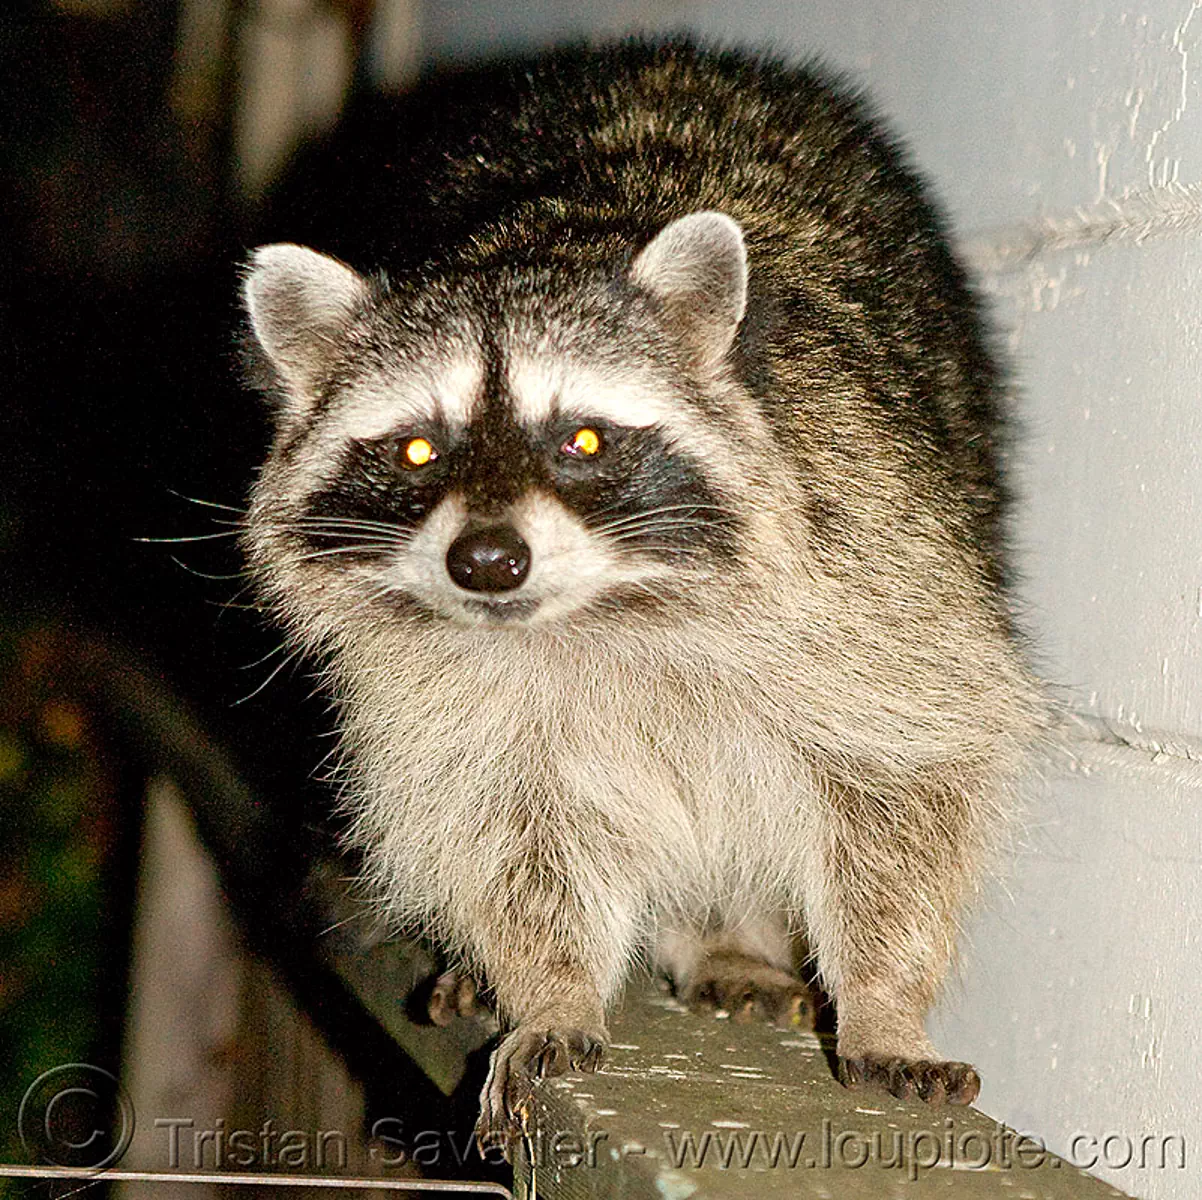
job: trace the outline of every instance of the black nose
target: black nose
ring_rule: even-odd
[[[530,566],[530,549],[518,533],[508,524],[467,531],[454,541],[447,551],[446,560],[448,572],[459,587],[476,592],[501,592],[516,589],[526,579]]]

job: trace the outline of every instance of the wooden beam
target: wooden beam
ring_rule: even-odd
[[[539,1089],[536,1117],[515,1171],[517,1196],[526,1200],[841,1200],[896,1197],[914,1200],[1111,1200],[1124,1195],[974,1110],[907,1104],[871,1091],[846,1091],[832,1076],[827,1042],[812,1034],[695,1016],[652,984],[633,990],[610,1026],[614,1041],[601,1073],[546,1081]]]

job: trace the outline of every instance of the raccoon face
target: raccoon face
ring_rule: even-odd
[[[737,423],[723,416],[724,361],[746,306],[746,257],[739,227],[720,213],[697,213],[671,223],[622,270],[567,281],[548,269],[487,273],[399,288],[364,279],[333,259],[293,245],[271,245],[256,252],[245,282],[245,304],[279,398],[276,444],[252,500],[250,548],[262,572],[332,604],[385,607],[405,616],[437,617],[464,625],[544,625],[587,610],[599,613],[685,604],[700,580],[738,569],[743,502]]]

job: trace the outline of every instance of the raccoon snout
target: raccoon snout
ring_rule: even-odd
[[[468,529],[451,544],[446,555],[447,570],[454,582],[463,589],[478,592],[501,592],[514,590],[520,586],[529,572],[531,560],[530,548],[513,527],[508,525],[497,525],[484,528]]]

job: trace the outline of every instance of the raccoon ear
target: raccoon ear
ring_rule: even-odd
[[[631,280],[660,300],[691,351],[708,367],[716,366],[729,350],[746,309],[747,281],[747,255],[741,228],[733,219],[721,212],[703,210],[668,223],[635,258],[631,270]]]
[[[352,269],[330,257],[297,245],[281,243],[260,247],[252,254],[243,282],[243,301],[255,339],[285,386],[287,397],[300,408],[312,404],[339,340],[369,296],[367,282]]]

